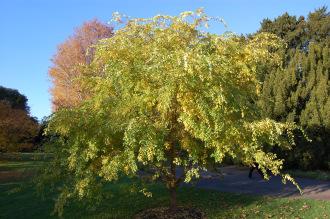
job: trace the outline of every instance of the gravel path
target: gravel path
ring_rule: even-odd
[[[196,184],[197,187],[202,188],[213,189],[225,192],[240,193],[258,195],[263,195],[279,197],[292,197],[299,198],[299,197],[316,199],[323,200],[330,200],[330,181],[323,181],[310,179],[300,178],[295,178],[297,182],[303,190],[303,195],[301,196],[299,192],[295,186],[291,182],[287,182],[287,184],[283,184],[280,177],[274,176],[268,181],[263,180],[259,174],[254,170],[252,179],[248,179],[249,168],[230,166],[221,168],[223,175],[224,176],[220,176],[208,173],[203,173],[201,178]]]

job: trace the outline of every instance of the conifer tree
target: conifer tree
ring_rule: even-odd
[[[298,144],[294,151],[290,152],[296,154],[292,160],[288,164],[293,167],[308,168],[330,168],[330,156],[329,105],[330,83],[329,75],[330,67],[329,62],[330,46],[330,16],[325,6],[308,15],[307,19],[300,17],[299,19],[286,13],[272,21],[268,19],[264,20],[259,32],[270,32],[275,34],[282,38],[288,45],[287,49],[283,52],[284,65],[280,68],[274,69],[268,72],[264,72],[265,76],[262,94],[259,103],[264,110],[264,116],[272,118],[278,121],[293,121],[302,126],[307,130],[312,142],[308,142],[302,138],[296,139]]]

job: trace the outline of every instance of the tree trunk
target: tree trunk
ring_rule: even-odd
[[[175,212],[177,209],[177,189],[175,185],[174,187],[170,188],[169,187],[170,195],[170,211]]]
[[[174,162],[174,158],[175,154],[174,150],[174,146],[172,146],[171,150],[170,167],[170,181],[168,182],[168,186],[170,194],[170,209],[173,213],[174,212],[177,210],[177,185],[178,185],[176,177],[176,165]]]
[[[176,140],[179,132],[178,121],[178,115],[177,111],[178,103],[176,98],[174,98],[173,101],[173,106],[171,106],[175,109],[171,114],[171,122],[170,127],[171,125],[171,130],[168,136],[168,142],[170,146],[170,148],[168,152],[168,159],[170,167],[169,172],[171,173],[168,175],[167,182],[167,186],[169,190],[170,194],[170,211],[173,212],[177,211],[177,189],[179,182],[176,175],[176,164],[174,160],[177,155],[176,146],[179,143]]]

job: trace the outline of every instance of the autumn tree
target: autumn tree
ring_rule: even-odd
[[[65,42],[58,46],[57,51],[52,60],[53,64],[49,71],[49,74],[52,80],[53,85],[51,89],[53,108],[55,110],[62,107],[71,107],[76,105],[88,96],[88,92],[83,91],[77,79],[85,73],[81,67],[81,66],[90,63],[93,57],[94,52],[91,46],[96,43],[101,39],[111,37],[113,33],[113,29],[109,26],[97,20],[93,20],[84,23],[81,27],[77,28],[72,36],[68,38]]]
[[[276,154],[264,151],[263,143],[273,147],[291,147],[292,131],[296,126],[291,123],[279,123],[260,116],[260,109],[254,103],[261,90],[260,84],[257,79],[258,65],[267,62],[279,65],[279,58],[276,52],[283,45],[277,36],[269,34],[260,34],[246,41],[232,34],[218,35],[201,31],[200,27],[210,19],[201,11],[183,13],[179,16],[157,16],[150,19],[132,19],[122,28],[117,30],[113,37],[102,40],[96,47],[94,58],[88,68],[99,71],[98,76],[84,77],[85,84],[91,89],[91,97],[75,108],[58,110],[50,120],[48,132],[57,136],[53,143],[54,160],[49,165],[48,174],[63,182],[56,205],[56,210],[61,211],[67,200],[95,197],[96,188],[105,183],[115,181],[124,175],[131,176],[139,176],[140,169],[149,169],[152,174],[152,179],[164,182],[170,193],[170,209],[177,209],[176,192],[179,185],[199,177],[200,170],[208,167],[210,163],[222,164],[225,155],[239,160],[246,165],[257,163],[268,179],[268,171],[279,176],[283,161],[277,158]],[[177,175],[177,167],[182,168],[183,174]],[[282,175],[283,179],[293,180],[287,175]]]
[[[9,103],[4,101],[0,101],[0,152],[14,152],[31,150],[33,146],[34,138],[37,133],[38,129],[38,123],[32,118],[22,109],[16,109],[12,107]]]
[[[38,123],[36,119],[30,116],[29,109],[26,96],[22,94],[17,90],[4,87],[0,86],[0,152],[14,152],[27,150],[31,150],[33,146],[34,142],[34,138],[36,133],[38,129]]]

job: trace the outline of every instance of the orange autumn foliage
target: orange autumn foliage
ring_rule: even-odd
[[[38,123],[29,116],[27,112],[21,109],[16,109],[11,107],[9,103],[5,101],[0,101],[0,152],[15,152],[22,151],[31,150],[33,146],[33,140],[37,133],[39,128]]]
[[[81,88],[77,79],[85,73],[81,68],[82,64],[87,64],[91,62],[94,52],[91,46],[98,42],[101,38],[107,38],[113,36],[113,28],[97,20],[93,20],[84,23],[81,27],[77,28],[72,36],[69,37],[66,41],[59,45],[57,51],[52,60],[53,65],[49,70],[49,74],[51,78],[53,85],[51,89],[52,101],[54,111],[62,107],[69,108],[75,106],[85,99],[87,94]]]

